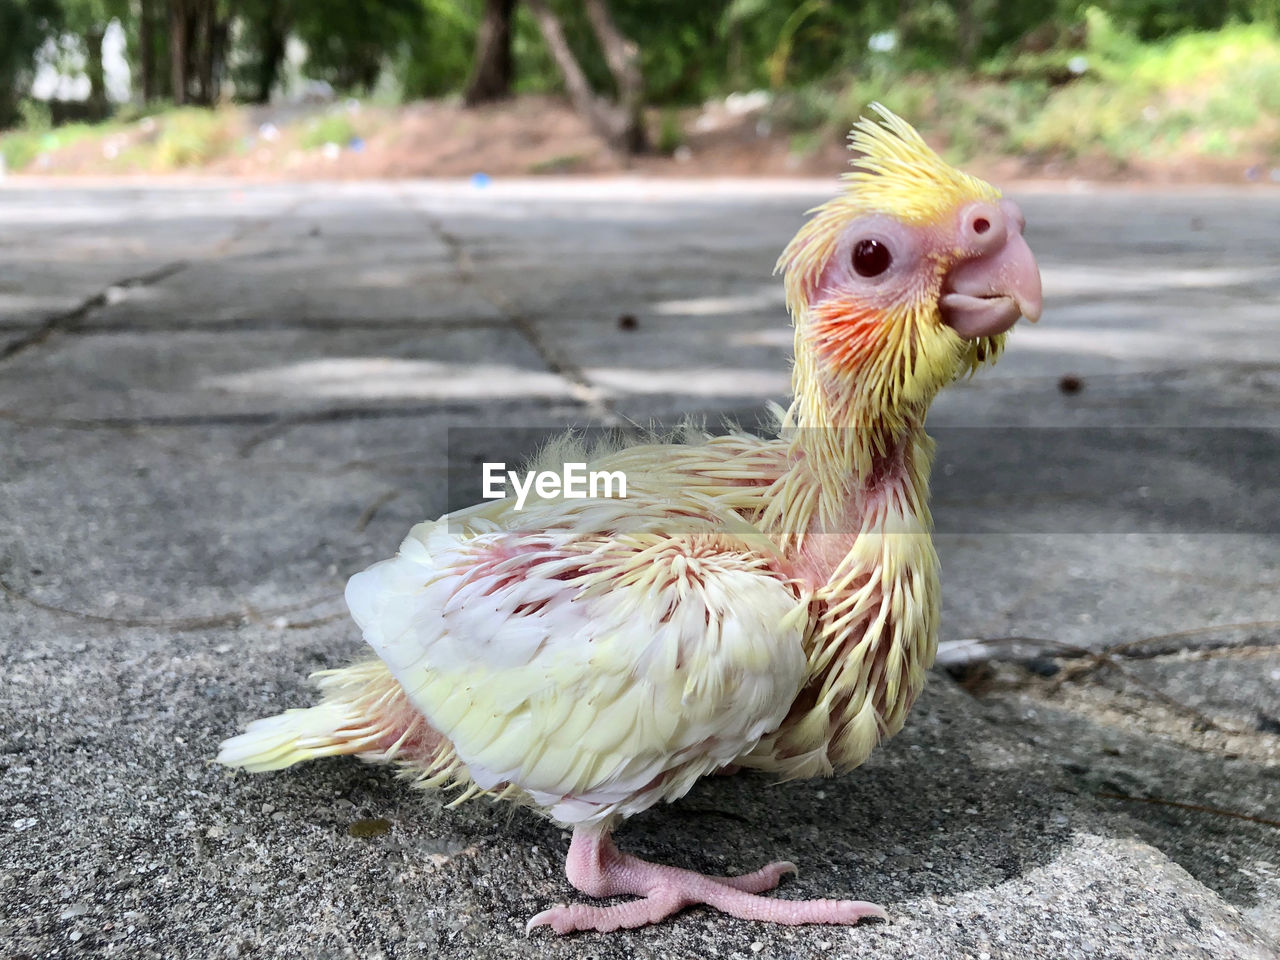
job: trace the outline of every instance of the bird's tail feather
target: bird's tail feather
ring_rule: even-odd
[[[402,687],[381,661],[371,660],[348,667],[313,674],[325,698],[317,705],[307,709],[295,709],[250,723],[243,734],[223,741],[215,762],[255,773],[281,769],[305,760],[352,753],[371,761],[399,761],[427,771],[453,760],[451,744],[430,727],[409,701]]]

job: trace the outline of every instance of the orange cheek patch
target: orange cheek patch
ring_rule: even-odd
[[[834,301],[818,305],[809,318],[809,340],[816,352],[831,369],[851,371],[863,365],[883,344],[884,328],[884,316],[864,307]]]

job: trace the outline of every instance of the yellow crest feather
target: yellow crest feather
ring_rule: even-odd
[[[853,169],[841,176],[846,188],[843,201],[852,201],[862,213],[883,212],[907,223],[928,223],[945,216],[959,205],[980,200],[995,201],[1001,193],[986,182],[958,170],[948,164],[931,148],[911,125],[878,103],[870,106],[882,119],[882,124],[863,118],[855,124],[849,136],[850,149],[858,152]]]
[[[775,269],[784,270],[788,305],[793,315],[799,315],[815,288],[843,230],[851,219],[872,214],[884,214],[912,224],[938,221],[963,204],[981,200],[998,201],[1001,192],[984,181],[955,169],[940,157],[911,125],[877,102],[870,106],[881,118],[880,122],[863,117],[853,127],[849,136],[849,148],[857,153],[851,170],[842,175],[843,190],[837,196],[809,212],[813,215],[782,252]]]

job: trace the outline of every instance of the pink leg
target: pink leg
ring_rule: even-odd
[[[574,833],[566,863],[566,876],[575,887],[593,898],[636,894],[640,899],[605,907],[584,905],[556,906],[529,919],[527,930],[546,924],[559,934],[582,930],[608,931],[641,926],[659,921],[692,904],[704,904],[743,919],[789,924],[853,924],[866,917],[886,918],[884,910],[875,904],[848,900],[774,900],[757,895],[775,887],[783,874],[795,872],[795,865],[781,860],[752,873],[735,877],[713,877],[674,867],[651,863],[618,851],[606,828],[577,828]]]

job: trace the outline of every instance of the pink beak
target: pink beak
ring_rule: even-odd
[[[943,321],[961,336],[970,339],[993,336],[1008,331],[1022,315],[1032,322],[1039,320],[1042,309],[1041,279],[1035,259],[1022,234],[1025,220],[1018,206],[1008,199],[997,204],[981,202],[966,207],[960,222],[960,245],[973,253],[951,270],[945,279],[940,304]]]

